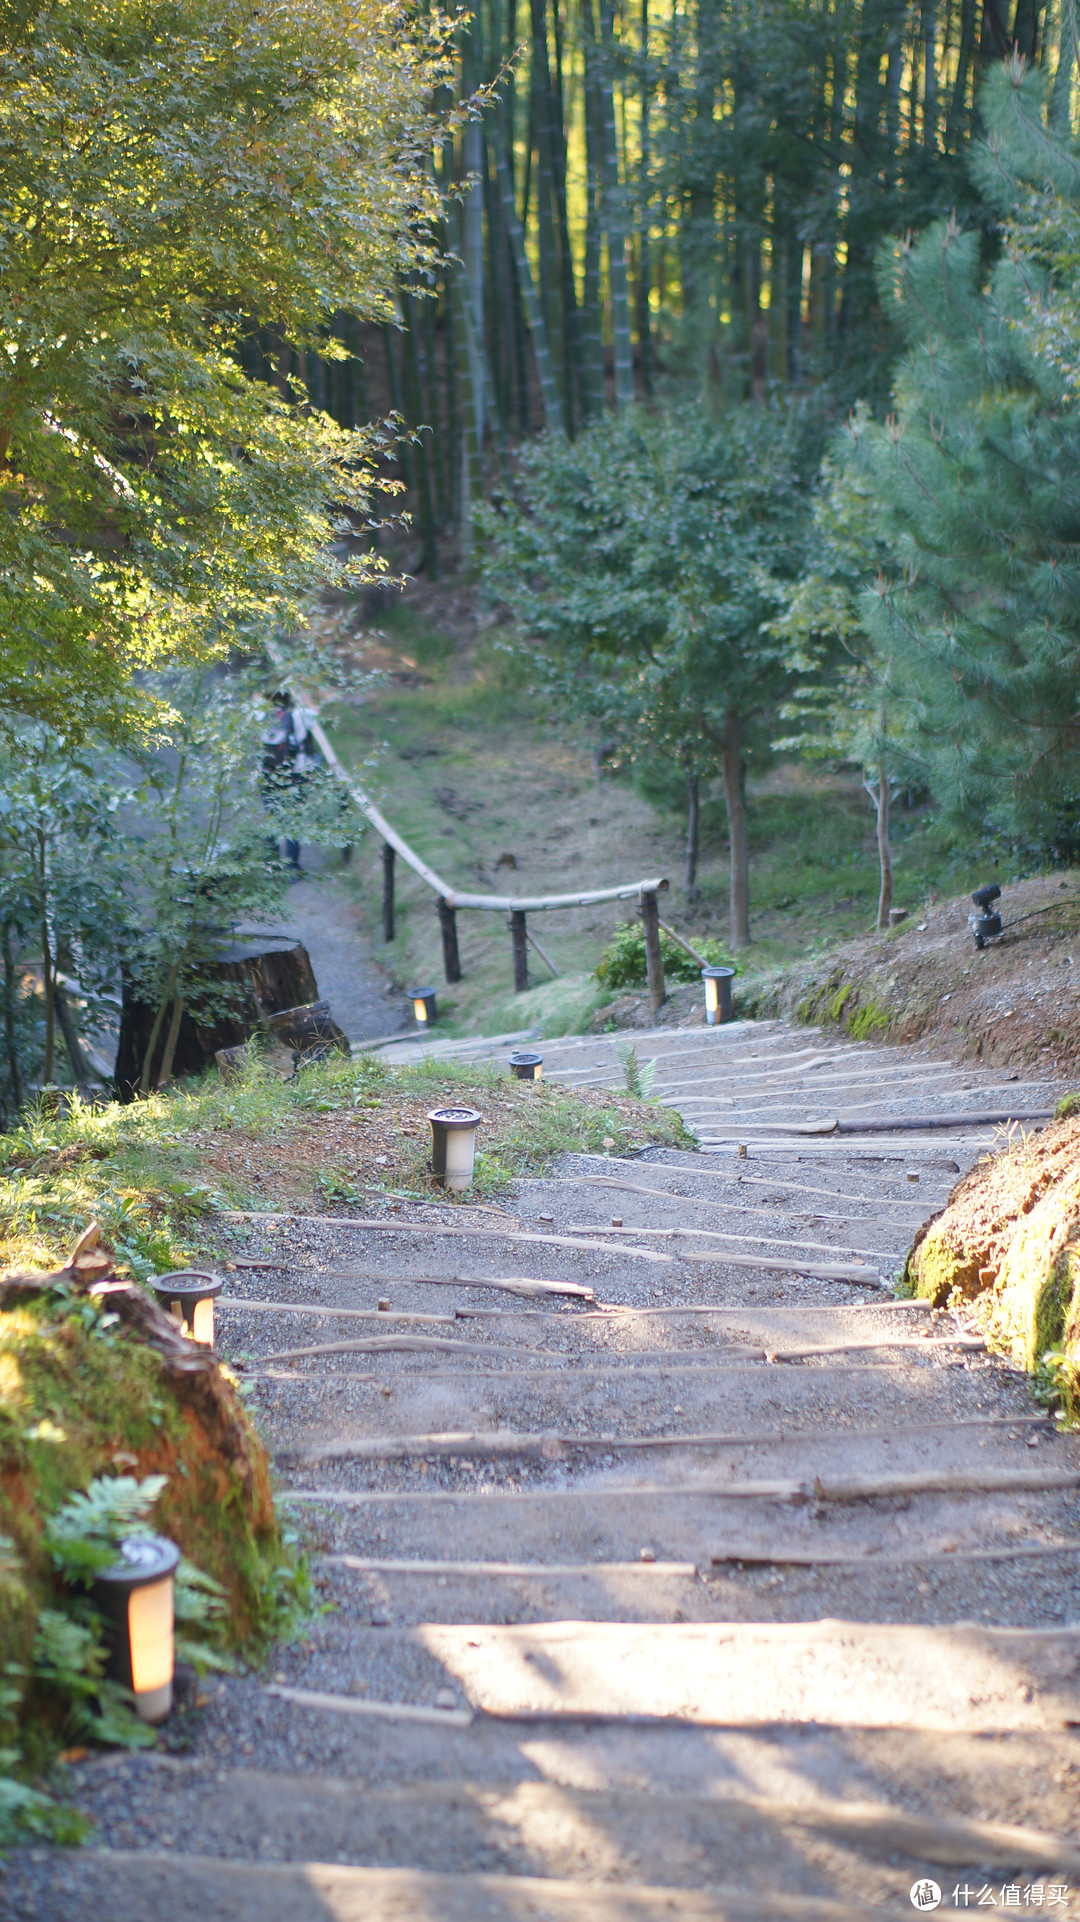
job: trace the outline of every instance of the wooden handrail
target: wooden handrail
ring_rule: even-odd
[[[539,897],[517,897],[457,891],[423,861],[394,829],[355,779],[343,768],[319,720],[309,720],[309,730],[326,762],[359,809],[383,838],[420,878],[452,908],[514,912],[534,912],[592,905],[608,901],[633,898],[646,891],[656,893],[668,889],[668,881],[663,877],[648,878],[614,887]],[[302,704],[295,690],[291,690],[298,706]]]

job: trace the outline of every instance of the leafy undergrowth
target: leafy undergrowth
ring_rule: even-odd
[[[287,1081],[255,1059],[238,1082],[223,1083],[215,1073],[188,1089],[133,1103],[89,1106],[67,1099],[57,1113],[38,1107],[0,1141],[0,1261],[25,1267],[52,1266],[88,1217],[98,1220],[124,1271],[140,1279],[191,1261],[201,1224],[224,1207],[286,1207],[324,1202],[368,1204],[385,1194],[431,1196],[429,1109],[451,1100],[480,1108],[474,1196],[483,1199],[503,1192],[516,1175],[539,1171],[566,1151],[624,1151],[650,1142],[689,1146],[691,1138],[674,1112],[607,1091],[571,1093],[548,1084],[521,1083],[497,1068],[431,1061],[399,1069],[375,1053],[351,1059],[338,1056]]]
[[[230,1376],[209,1352],[195,1348],[138,1285],[115,1282],[115,1263],[99,1246],[53,1274],[9,1277],[0,1289],[0,1845],[27,1829],[75,1840],[67,1814],[47,1796],[49,1764],[58,1751],[75,1744],[142,1745],[155,1737],[136,1717],[123,1689],[104,1674],[106,1650],[90,1588],[95,1571],[115,1559],[120,1540],[150,1528],[177,1543],[183,1556],[177,1581],[177,1654],[199,1669],[229,1664],[236,1651],[254,1658],[307,1607],[307,1575],[275,1513],[267,1458]]]
[[[1043,1396],[1056,1401],[1067,1421],[1080,1422],[1080,1123],[1070,1111],[1039,1134],[1020,1138],[995,1156],[985,1158],[957,1185],[945,1210],[919,1232],[906,1265],[903,1290],[941,1305],[951,1300],[974,1303],[978,1320],[992,1346],[1007,1353],[1035,1375]]]

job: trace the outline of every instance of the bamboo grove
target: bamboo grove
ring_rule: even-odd
[[[1075,65],[1068,1],[987,0],[690,0],[480,0],[457,32],[458,83],[432,105],[476,95],[478,108],[437,146],[434,163],[443,206],[442,261],[399,285],[397,325],[362,326],[343,312],[334,327],[350,358],[292,357],[313,403],[347,426],[391,410],[418,432],[398,453],[418,539],[415,566],[437,573],[440,534],[458,534],[467,559],[471,507],[513,443],[544,427],[571,436],[592,416],[668,385],[710,386],[731,400],[762,394],[772,384],[827,387],[838,407],[887,396],[889,340],[877,306],[872,262],[881,237],[978,210],[965,165],[981,77],[1013,47],[1053,76],[1052,119],[1068,122]],[[290,365],[272,341],[255,337],[244,348],[249,372],[279,379]]]

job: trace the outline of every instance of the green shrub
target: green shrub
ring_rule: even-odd
[[[647,978],[644,932],[641,923],[628,923],[617,929],[594,970],[594,978],[601,987],[611,989],[645,987]],[[661,948],[666,980],[675,984],[700,981],[700,966],[691,955],[661,933]],[[699,944],[699,949],[710,965],[726,965],[727,958],[717,942],[709,940]]]

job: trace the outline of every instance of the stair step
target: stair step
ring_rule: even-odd
[[[372,1698],[434,1699],[434,1689],[449,1682],[483,1716],[525,1720],[670,1718],[699,1725],[807,1724],[957,1730],[1047,1729],[1080,1723],[1080,1626],[1051,1630],[990,1628],[970,1622],[935,1627],[826,1620],[803,1623],[656,1623],[565,1621],[521,1625],[424,1623],[413,1629],[360,1630],[349,1637],[355,1672],[373,1662]]]
[[[727,1882],[751,1887],[759,1870],[772,1893],[791,1894],[811,1888],[808,1865],[824,1869],[824,1850],[851,1851],[878,1865],[904,1863],[904,1881],[936,1867],[1049,1873],[1055,1880],[1080,1877],[1080,1848],[1075,1840],[1028,1825],[942,1817],[880,1801],[821,1795],[802,1782],[786,1797],[757,1794],[742,1786],[707,1793],[571,1786],[566,1781],[524,1780],[508,1783],[433,1781],[386,1788],[334,1777],[241,1770],[189,1785],[182,1832],[206,1854],[252,1850],[269,1835],[279,1860],[336,1860],[459,1873],[496,1868],[501,1873],[574,1879],[580,1874],[579,1850],[590,1841],[597,1852],[589,1877],[611,1879],[630,1868],[646,1883],[669,1878],[683,1886],[719,1875]],[[831,1894],[855,1891],[852,1869],[839,1856],[825,1870]]]
[[[98,1922],[105,1902],[111,1922],[145,1922],[154,1914],[167,1914],[172,1922],[309,1922],[639,1922],[790,1922],[865,1922],[865,1908],[803,1895],[773,1895],[757,1890],[691,1890],[623,1882],[598,1885],[568,1880],[488,1874],[453,1875],[394,1868],[367,1868],[323,1863],[265,1864],[190,1855],[99,1850],[82,1854],[78,1887],[65,1902],[66,1922]]]

